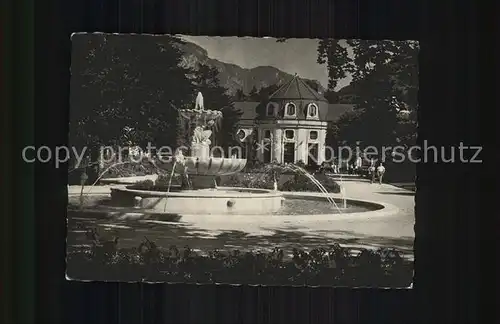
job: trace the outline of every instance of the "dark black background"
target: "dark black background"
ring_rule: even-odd
[[[416,277],[414,290],[384,290],[315,288],[212,286],[66,282],[64,278],[66,185],[68,171],[41,164],[36,166],[35,192],[36,226],[36,318],[43,323],[305,323],[475,323],[479,315],[479,285],[489,277],[479,275],[478,223],[488,215],[486,196],[496,192],[495,187],[488,184],[482,174],[483,165],[418,165],[415,258]],[[245,36],[417,39],[421,41],[420,78],[419,141],[427,140],[437,144],[450,145],[462,142],[487,145],[483,131],[492,127],[480,127],[480,108],[495,106],[490,97],[493,91],[479,84],[492,66],[483,70],[480,62],[493,55],[492,51],[479,51],[480,46],[476,5],[458,1],[348,0],[341,1],[317,0],[258,1],[254,0],[121,0],[36,1],[35,94],[36,145],[64,145],[67,141],[69,101],[70,34],[74,32],[177,33],[196,35]],[[24,190],[13,185],[19,195]]]

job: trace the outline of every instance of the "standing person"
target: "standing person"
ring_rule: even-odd
[[[362,160],[361,156],[358,156],[357,160],[356,158],[355,172],[357,175],[361,175],[362,161]]]
[[[375,176],[376,172],[375,171],[375,167],[372,165],[371,165],[368,170],[371,178],[370,184],[371,183],[373,184],[375,180]]]
[[[377,174],[379,182],[379,184],[382,184],[382,179],[385,172],[385,168],[381,162],[377,168]]]

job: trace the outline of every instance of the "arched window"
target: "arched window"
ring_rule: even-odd
[[[295,134],[293,130],[286,130],[285,133],[285,138],[290,140],[294,139]]]
[[[311,102],[308,106],[308,111],[307,113],[308,117],[314,118],[318,116],[318,108],[316,104],[312,103]]]
[[[310,131],[309,138],[312,140],[317,140],[318,138],[318,132],[316,131]]]
[[[287,103],[285,107],[285,115],[288,116],[295,116],[296,112],[296,107],[294,103]]]
[[[275,108],[275,104],[271,102],[267,104],[266,111],[266,116],[274,116]]]

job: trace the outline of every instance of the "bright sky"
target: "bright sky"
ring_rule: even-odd
[[[203,48],[207,51],[209,57],[227,63],[235,64],[244,68],[252,68],[260,66],[272,66],[290,74],[297,73],[300,77],[317,80],[326,88],[328,83],[328,73],[325,65],[321,65],[316,62],[318,41],[317,39],[289,39],[283,43],[278,43],[275,38],[230,37],[186,36],[181,36],[187,41],[194,43]],[[343,87],[350,82],[350,77],[340,82],[339,87]]]

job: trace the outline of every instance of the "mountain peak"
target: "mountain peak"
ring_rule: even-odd
[[[242,90],[246,95],[254,88],[258,89],[276,84],[280,85],[290,81],[294,76],[271,66],[260,66],[252,68],[243,68],[237,65],[223,62],[208,57],[208,52],[204,49],[196,44],[185,41],[185,43],[177,46],[184,53],[181,65],[187,67],[196,68],[198,63],[208,65],[216,68],[219,72],[219,80],[221,85],[228,89],[228,94],[235,94],[238,90]],[[303,79],[317,85],[315,90],[322,94],[325,90],[318,81]]]

